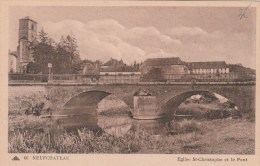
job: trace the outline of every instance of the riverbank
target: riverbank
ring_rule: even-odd
[[[180,123],[179,132],[174,135],[151,135],[144,130],[128,133],[121,137],[117,137],[107,133],[97,133],[83,128],[73,131],[58,131],[56,134],[52,143],[49,142],[49,133],[43,130],[36,129],[36,127],[32,126],[21,129],[9,130],[9,152],[14,153],[96,153],[162,153],[185,154],[255,154],[255,140],[254,123],[248,121],[243,119],[226,119],[222,120],[218,119],[218,120],[205,121],[185,120]]]

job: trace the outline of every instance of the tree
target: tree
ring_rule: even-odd
[[[79,56],[79,52],[78,47],[76,40],[76,38],[72,35],[67,35],[66,37],[62,36],[58,45],[57,46],[57,51],[58,57],[62,56],[63,62],[61,68],[62,69],[68,73],[78,73],[79,70],[81,70],[81,62],[82,62]],[[66,70],[65,68],[66,66]]]
[[[75,37],[69,35],[65,38],[62,36],[58,44],[52,38],[48,37],[48,34],[42,29],[39,33],[37,42],[33,48],[33,52],[34,62],[33,64],[30,64],[30,72],[35,72],[48,73],[48,63],[52,63],[53,64],[52,71],[54,73],[63,74],[76,73],[76,70],[79,70],[79,65],[81,61],[79,57],[79,53],[77,43]]]
[[[151,68],[147,73],[143,75],[142,81],[153,82],[166,82],[166,81],[163,76],[163,71],[159,68]]]
[[[49,38],[47,33],[42,29],[39,33],[38,37],[39,36],[37,44],[33,47],[33,56],[35,65],[31,66],[34,67],[39,66],[36,68],[39,68],[40,72],[44,73],[48,73],[48,66],[47,68],[48,63],[53,63],[53,58],[55,53],[55,49],[51,42],[53,41],[53,40]],[[37,70],[31,69],[29,69],[35,71]]]
[[[38,35],[38,39],[40,43],[47,43],[48,39],[49,41],[48,35],[44,30],[43,28],[42,28]]]
[[[140,67],[140,63],[137,63],[135,60],[134,62],[134,66],[133,64],[134,71],[139,71]]]
[[[78,46],[77,43],[76,38],[72,35],[67,35],[65,39],[62,35],[60,42],[61,47],[65,49],[68,53],[69,51],[71,62],[72,60],[72,64],[77,63],[80,61],[79,54]]]
[[[39,73],[41,70],[39,66],[35,63],[34,62],[30,62],[27,64],[26,73],[35,74]]]
[[[256,78],[256,70],[249,68],[245,67],[241,64],[228,64],[228,66],[230,70],[230,72],[236,74],[238,80],[255,80]]]
[[[61,44],[59,44],[61,43],[57,44],[55,52],[55,55],[53,59],[54,69],[53,71],[56,73],[62,74],[67,73],[71,73],[71,67],[72,65],[71,60],[71,56],[69,52],[65,50]]]

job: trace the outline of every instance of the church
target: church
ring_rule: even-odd
[[[19,23],[18,40],[18,44],[16,52],[9,52],[9,72],[12,73],[26,73],[27,64],[33,61],[32,48],[33,44],[36,42],[37,32],[37,22],[33,20],[28,16],[27,17],[19,19]]]

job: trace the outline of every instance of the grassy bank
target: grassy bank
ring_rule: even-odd
[[[179,154],[183,153],[206,154],[254,154],[254,123],[244,120],[227,119],[225,120],[200,121],[190,120],[184,120],[179,123],[177,133],[173,135],[151,135],[142,130],[140,131],[131,132],[121,137],[117,137],[113,135],[88,130],[84,128],[72,131],[56,131],[52,143],[52,138],[49,133],[43,130],[28,128],[9,130],[9,152],[16,153],[74,153],[170,153]]]

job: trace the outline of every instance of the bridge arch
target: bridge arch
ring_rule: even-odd
[[[98,104],[105,98],[108,96],[113,95],[116,97],[116,100],[120,100],[120,102],[125,103],[122,105],[126,105],[122,107],[126,107],[130,108],[128,104],[126,104],[124,100],[123,100],[115,94],[107,91],[99,90],[88,90],[90,91],[86,91],[80,92],[77,94],[73,96],[63,105],[63,109],[70,108],[79,108],[77,107],[85,108],[89,108],[96,109],[98,108]],[[75,113],[77,113],[76,111]]]
[[[85,127],[96,130],[101,130],[110,133],[116,132],[116,134],[120,134],[121,130],[124,129],[128,131],[129,126],[123,126],[126,128],[117,127],[118,124],[123,125],[128,121],[132,113],[130,107],[122,100],[120,96],[119,96],[114,93],[104,90],[89,89],[89,90],[77,91],[77,94],[71,95],[68,100],[64,100],[65,104],[62,105],[59,110],[53,114],[58,115],[69,115],[68,118],[58,118],[55,122],[58,126],[64,129],[74,129],[80,127]],[[111,95],[113,95],[112,100],[113,100],[115,96],[115,99],[119,101],[123,104],[116,108],[112,106],[112,109],[109,105],[111,101],[106,102],[100,105],[108,105],[108,110],[107,108],[103,109],[99,107],[102,100]],[[109,115],[118,113],[120,112],[121,119],[118,121],[115,120],[115,117]],[[117,110],[117,108],[121,108],[123,106],[124,109]]]
[[[87,91],[81,92],[73,96],[67,101],[65,103],[63,106],[63,107],[72,106],[91,106],[96,105],[103,99],[108,96],[112,94],[112,93],[104,91],[94,90],[90,90],[92,91]]]
[[[228,102],[233,105],[237,105],[233,101],[224,95],[222,94],[216,93],[212,91],[204,90],[199,90],[197,91],[190,91],[184,92],[175,96],[174,96],[167,101],[162,106],[162,110],[161,116],[166,116],[172,113],[173,109],[176,110],[180,105],[182,103],[187,99],[192,96],[195,95],[206,95],[210,98],[214,99],[218,99],[218,96],[215,95],[219,95],[227,99]]]

